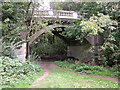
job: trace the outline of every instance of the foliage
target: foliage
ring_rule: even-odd
[[[119,67],[120,69],[120,65],[114,65],[111,70],[111,71],[115,72],[113,74],[114,76],[119,78],[120,80],[120,71]]]
[[[101,33],[105,33],[103,32],[107,29],[108,31],[108,29],[115,30],[116,28],[116,27],[112,25],[117,25],[117,22],[113,20],[111,20],[109,15],[105,15],[101,13],[98,13],[98,16],[94,16],[90,17],[90,19],[86,21],[82,21],[80,25],[82,26],[82,29],[81,29],[83,33],[86,33],[90,35],[97,35]]]
[[[31,57],[29,59],[31,60],[24,63],[20,62],[16,57],[15,49],[19,49],[20,48],[23,41],[21,38],[21,31],[26,30],[26,24],[27,14],[26,16],[27,11],[27,7],[29,3],[30,2],[2,2],[2,9],[1,7],[2,15],[2,41],[1,45],[2,47],[2,51],[0,57],[0,63],[1,61],[0,70],[0,76],[2,76],[1,80],[0,81],[0,85],[1,83],[3,88],[14,87],[20,79],[21,80],[25,80],[26,77],[32,77],[32,75],[36,75],[37,73],[41,71],[41,69],[38,64],[37,64],[34,62],[32,62]]]
[[[26,8],[27,2],[26,3],[24,2],[6,2],[2,4],[2,35],[3,39],[5,42],[9,42],[9,43],[14,40],[16,40],[16,42],[21,40],[20,35],[20,31],[24,30],[26,27],[24,24],[25,24],[25,17],[24,17],[26,12]]]
[[[39,65],[34,62],[26,61],[28,62],[23,63],[21,62],[17,59],[10,59],[12,58],[2,56],[1,58],[0,56],[0,61],[2,65],[0,67],[0,74],[2,77],[1,83],[3,87],[14,87],[14,86],[18,80],[24,79],[26,76],[32,76],[32,74],[37,74],[41,70]]]
[[[94,35],[103,34],[106,29],[110,29],[114,30],[117,28],[112,25],[117,25],[117,22],[113,20],[110,19],[109,15],[104,15],[101,13],[99,13],[98,16],[93,16],[88,20],[87,21],[83,20],[78,22],[78,21],[75,22],[71,24],[72,25],[66,28],[65,29],[62,33],[62,35],[68,38],[76,40],[80,40],[82,42],[84,37],[87,35]]]
[[[38,55],[37,55],[36,51],[34,54],[33,50],[29,55],[27,59],[27,60],[32,61],[39,60],[37,61],[41,60],[41,57]]]
[[[97,75],[105,76],[118,77],[116,73],[118,73],[118,71],[109,70],[106,68],[102,66],[92,66],[87,64],[76,62],[69,60],[65,60],[67,61],[55,61],[55,65],[56,64],[61,67],[67,70],[74,71],[80,73],[90,74]]]
[[[102,46],[100,46],[99,52],[97,58],[98,56],[98,61],[100,61],[102,65],[107,65],[111,66],[115,64],[119,63],[120,55],[119,51],[120,43],[119,44],[120,38],[119,39],[120,35],[119,29],[120,29],[118,25],[119,21],[119,4],[120,2],[60,2],[62,3],[58,2],[59,3],[52,2],[51,5],[53,9],[62,10],[72,10],[77,12],[83,17],[81,22],[81,19],[79,22],[82,25],[78,26],[78,22],[72,24],[63,31],[63,35],[66,37],[69,37],[71,39],[83,41],[83,39],[87,34],[94,35],[101,34],[103,37],[105,41]],[[77,26],[77,30],[76,28]]]
[[[23,2],[3,2],[2,5],[2,11],[3,15],[2,19],[3,21],[8,18],[13,21],[16,22],[23,20],[23,18],[26,18],[22,16],[24,16],[26,11],[25,11],[27,7],[26,7],[28,3],[26,2],[27,3]]]
[[[97,15],[98,12],[105,14],[105,15],[108,14],[110,15],[112,19],[117,20],[118,20],[119,16],[119,12],[117,11],[119,11],[119,7],[117,6],[119,6],[119,2],[96,2],[98,1],[94,2],[76,2],[72,1],[70,2],[51,2],[51,6],[53,9],[60,10],[77,11],[75,12],[77,12],[81,15],[85,17],[83,18],[89,18],[94,15]]]
[[[29,34],[28,32],[29,36],[29,37],[34,34],[36,33],[34,32],[36,32],[44,28],[46,28],[44,27],[48,25],[48,20],[43,19],[39,18],[34,18],[36,19],[33,19],[30,26],[28,26],[29,30]]]
[[[81,40],[81,43],[83,39],[85,35],[86,34],[82,33],[81,28],[83,28],[79,25],[80,23],[79,22],[81,21],[72,21],[74,22],[70,22],[70,25],[64,29],[64,31],[60,34],[67,38],[74,40]]]
[[[53,56],[52,55],[54,56],[57,55],[66,55],[66,50],[67,48],[65,42],[63,40],[56,36],[51,35],[48,33],[49,34],[46,33],[42,35],[41,35],[39,39],[38,37],[38,41],[35,42],[39,42],[33,45],[31,45],[32,48],[31,49],[32,51],[37,53],[37,55],[42,55],[40,56],[44,55],[42,56],[47,55]]]
[[[30,76],[25,76],[25,78],[18,81],[17,82],[15,86],[13,87],[16,88],[29,88],[35,80],[39,78],[39,77],[43,75],[44,71],[43,70],[37,73],[38,74],[33,74]]]
[[[97,52],[98,56],[97,54],[98,61],[100,61],[102,65],[107,65],[111,66],[117,63],[119,63],[119,57],[120,59],[119,54],[120,56],[119,50],[119,46],[120,46],[118,42],[119,42],[120,38],[119,40],[119,34],[118,36],[119,31],[118,22],[114,20],[111,19],[109,15],[105,15],[101,13],[97,13],[99,14],[96,16],[93,15],[89,20],[84,20],[80,21],[80,25],[78,27],[78,22],[76,23],[74,23],[70,26],[64,29],[66,30],[62,32],[62,35],[66,37],[71,39],[78,40],[81,42],[83,42],[83,37],[84,39],[86,35],[102,35],[105,41],[104,41],[103,45],[100,46],[100,49],[98,54]]]
[[[23,43],[23,41],[20,41],[16,43],[15,41],[10,42],[12,43],[2,42],[0,46],[2,47],[1,54],[0,56],[6,56],[12,58],[16,58],[16,53],[15,52],[17,48],[21,47],[21,43]]]

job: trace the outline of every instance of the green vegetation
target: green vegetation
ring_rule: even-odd
[[[19,79],[13,88],[29,88],[35,80],[39,78],[43,73],[44,72],[41,68],[40,72],[32,74],[28,76],[29,75],[25,76],[25,78],[20,80]]]
[[[0,67],[0,75],[2,76],[1,80],[2,79],[0,83],[3,85],[1,86],[5,88],[6,86],[7,88],[10,87],[15,87],[17,83],[23,81],[21,80],[26,80],[26,76],[27,77],[31,80],[35,78],[36,76],[34,77],[32,76],[40,74],[41,70],[40,66],[35,62],[31,62],[29,61],[22,63],[24,62],[21,62],[17,59],[12,59],[8,57],[0,57],[0,61],[2,65]],[[28,84],[29,86],[29,83]]]
[[[116,82],[114,82],[106,80],[94,78],[90,77],[80,76],[73,73],[63,72],[65,71],[53,69],[48,77],[47,77],[43,80],[42,81],[38,87],[35,88],[116,88],[118,87],[118,83]]]
[[[38,6],[45,6],[40,4],[29,2],[3,2],[0,4],[2,13],[2,19],[0,19],[1,23],[0,24],[2,32],[2,37],[0,37],[0,46],[2,47],[2,51],[0,51],[0,64],[1,62],[0,69],[0,82],[1,88],[7,88],[14,87],[27,88],[32,83],[34,79],[38,78],[42,71],[41,67],[34,61],[40,57],[35,55],[48,55],[52,56],[57,55],[67,55],[67,45],[72,45],[67,42],[75,41],[79,42],[79,45],[82,45],[82,42],[84,42],[86,36],[90,36],[101,35],[104,39],[104,43],[99,45],[96,53],[91,46],[90,54],[92,54],[91,57],[94,56],[96,64],[102,66],[92,66],[87,64],[77,63],[71,60],[67,61],[56,61],[55,63],[59,66],[67,70],[76,71],[74,72],[90,74],[107,76],[116,77],[120,77],[119,75],[120,73],[118,69],[120,65],[117,64],[120,63],[120,49],[119,51],[120,42],[119,44],[120,38],[120,27],[118,26],[119,22],[119,2],[110,2],[106,3],[96,2],[66,2],[54,4],[50,3],[53,9],[62,10],[72,10],[77,12],[82,15],[82,19],[73,21],[72,20],[68,21],[55,20],[55,21],[50,20],[46,20],[39,18],[40,19],[31,17],[33,14],[28,10],[30,9],[34,11]],[[77,87],[84,88],[82,87],[99,88],[113,88],[118,86],[117,83],[105,80],[93,78],[88,77],[78,76],[74,74],[70,74],[59,70],[53,70],[50,75],[42,82],[40,87],[44,86],[50,88],[73,87]],[[14,50],[20,48],[23,42],[28,42],[28,37],[35,33],[37,31],[51,24],[66,24],[70,25],[66,28],[51,30],[47,30],[41,37],[34,41],[33,45],[30,46],[33,51],[34,55],[30,55],[27,51],[27,61],[23,63],[17,57]],[[23,40],[20,35],[22,31],[27,31],[26,40]],[[73,45],[77,45],[76,43],[72,43]],[[110,69],[105,68],[110,66]],[[53,36],[56,34],[57,37]]]
[[[55,61],[54,63],[66,70],[73,71],[80,73],[90,74],[94,75],[107,76],[114,77],[118,78],[118,72],[119,74],[118,70],[114,70],[114,72],[112,67],[111,70],[106,68],[102,66],[93,66],[86,64],[77,62],[76,64],[75,62],[71,60],[67,60],[65,61]]]
[[[37,55],[44,56],[46,55],[47,57],[47,55],[52,57],[53,55],[53,57],[59,55],[66,55],[67,47],[67,46],[64,41],[60,38],[56,36],[46,33],[42,35],[36,40],[36,43],[31,45],[31,49],[34,53],[35,51]]]
[[[16,42],[21,41],[20,34],[20,32],[26,29],[25,20],[26,17],[25,16],[27,7],[26,7],[28,3],[26,2],[5,2],[3,3],[2,4],[2,8],[1,6],[2,10],[1,9],[2,13],[2,21],[1,19],[2,23],[2,38],[3,42],[11,43],[14,39]]]
[[[93,36],[98,34],[99,35],[103,36],[104,40],[104,43],[97,46],[99,47],[98,52],[94,52],[94,50],[93,49],[93,54],[97,59],[95,62],[105,66],[112,66],[116,64],[120,63],[120,49],[119,51],[120,42],[119,44],[120,38],[119,39],[120,35],[119,29],[120,27],[118,26],[119,20],[119,7],[118,7],[120,2],[106,2],[108,3],[100,2],[62,2],[52,2],[51,5],[54,8],[52,9],[61,10],[72,10],[78,12],[82,17],[82,19],[77,21],[69,21],[70,25],[69,27],[65,28],[65,29],[62,33],[62,35],[66,37],[71,39],[78,40],[81,42],[83,42],[83,38],[88,35],[89,35]]]

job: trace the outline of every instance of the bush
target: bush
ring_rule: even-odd
[[[119,78],[120,80],[120,69],[119,71],[120,65],[114,65],[111,70],[112,70],[114,76]]]
[[[76,64],[75,62],[68,60],[69,61],[65,60],[67,61],[55,61],[55,65],[56,64],[61,67],[67,70],[74,71],[79,73],[92,74],[96,75],[109,76],[115,77],[117,76],[113,75],[113,72],[104,67],[100,66],[93,66],[86,64],[77,62]]]
[[[79,65],[80,66],[76,66],[75,71],[77,72],[89,74],[95,74],[96,72],[100,72],[106,70],[102,67],[98,66],[92,66],[84,64],[83,66]]]
[[[15,52],[16,48],[18,48],[22,46],[23,41],[20,41],[16,43],[17,42],[13,41],[10,43],[4,42],[2,39],[0,42],[3,42],[0,44],[0,48],[1,46],[2,48],[0,55],[1,56],[6,56],[12,58],[16,58],[17,57]]]
[[[23,63],[21,62],[17,59],[12,59],[8,57],[2,57],[4,56],[0,57],[0,61],[2,65],[0,67],[0,76],[2,76],[2,78],[1,83],[3,87],[10,87],[15,85],[17,81],[17,80],[22,79],[23,79],[27,76],[32,76],[30,75],[37,74],[39,71],[40,73],[40,66],[38,65],[34,62],[26,61],[28,62]]]

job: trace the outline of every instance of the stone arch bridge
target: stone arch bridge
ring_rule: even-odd
[[[50,19],[54,19],[54,20],[58,18],[64,21],[67,20],[79,20],[81,18],[80,14],[76,13],[78,12],[71,11],[55,10],[36,10],[33,14],[33,18],[41,18]],[[47,26],[44,28],[40,30],[39,30],[33,34],[33,35],[28,38],[29,43],[28,41],[28,43],[29,45],[35,41],[41,34],[45,33],[45,31],[49,29],[62,28],[68,27],[68,25],[51,25]],[[72,47],[68,47],[68,56],[76,57],[80,56],[78,54],[82,51],[83,53],[83,48],[87,48],[83,46],[70,46]],[[19,58],[24,61],[25,61],[26,54],[27,50],[27,46],[25,42],[20,49],[16,51],[17,53],[22,52],[21,54],[17,55],[18,57]],[[100,38],[101,38],[100,36],[96,36],[92,37],[93,36],[89,36],[85,37],[85,38],[89,44],[94,46],[94,45],[100,41],[101,42],[102,42]],[[22,39],[26,39],[26,32],[23,31],[21,34]],[[88,49],[89,48],[85,49],[88,50]]]

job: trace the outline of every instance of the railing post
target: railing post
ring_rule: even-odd
[[[79,17],[78,16],[76,12],[73,12],[73,17],[75,18]]]
[[[49,10],[51,11],[48,12],[50,16],[53,16],[53,11]]]

